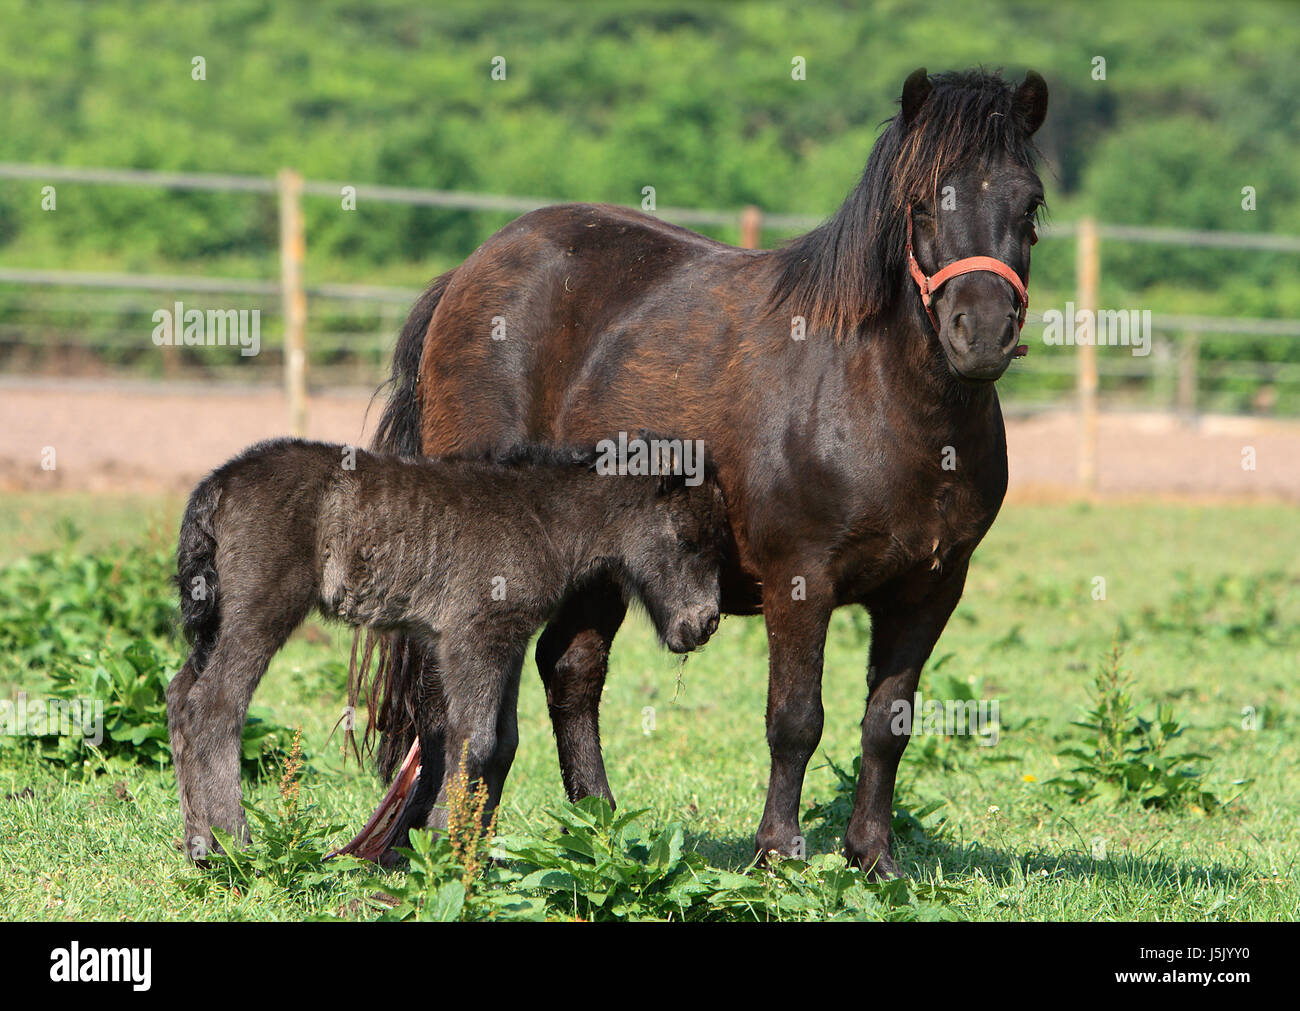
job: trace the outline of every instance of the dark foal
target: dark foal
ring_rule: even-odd
[[[680,654],[703,644],[717,627],[719,608],[718,562],[726,529],[725,506],[715,480],[706,471],[696,484],[680,476],[621,476],[597,473],[594,453],[524,446],[494,457],[414,461],[323,443],[279,439],[254,446],[204,478],[190,497],[179,538],[178,567],[182,614],[192,653],[167,690],[169,727],[189,853],[198,860],[212,847],[214,825],[245,842],[249,833],[240,801],[239,746],[249,701],[275,653],[313,609],[357,627],[398,630],[418,639],[435,662],[423,668],[417,719],[434,785],[465,756],[467,778],[486,782],[494,809],[517,745],[516,697],[527,642],[571,593],[594,584],[618,586],[621,595],[644,604],[664,645]],[[432,750],[429,722],[436,722],[441,746]]]

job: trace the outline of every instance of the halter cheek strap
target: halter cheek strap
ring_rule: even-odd
[[[918,287],[925,310],[936,332],[940,331],[940,325],[930,304],[941,286],[954,277],[973,272],[991,272],[1001,277],[1011,285],[1017,296],[1019,304],[1017,320],[1017,331],[1023,329],[1029,302],[1026,286],[1016,272],[1006,263],[988,256],[976,256],[959,259],[929,276],[924,273],[914,255],[912,237],[912,209],[909,204],[907,215],[907,234],[906,251],[908,272]],[[1014,352],[1014,357],[1021,357],[1027,353],[1027,345],[1019,345]],[[1037,241],[1036,231],[1030,244]]]

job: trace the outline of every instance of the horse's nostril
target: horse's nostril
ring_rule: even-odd
[[[967,314],[960,312],[951,317],[949,329],[949,341],[955,351],[964,352],[970,348],[970,335],[968,331]]]
[[[1004,351],[1018,342],[1019,334],[1017,324],[1018,318],[1016,314],[1008,314],[1007,319],[1006,327],[1002,335],[1000,346]]]

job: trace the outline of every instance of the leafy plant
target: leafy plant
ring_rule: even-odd
[[[165,694],[171,675],[182,663],[177,653],[140,638],[121,648],[106,647],[72,661],[59,662],[50,671],[50,698],[80,713],[80,725],[69,735],[51,723],[40,737],[28,738],[45,762],[66,767],[82,766],[90,749],[105,758],[123,759],[142,764],[159,766],[171,763]],[[291,732],[254,708],[246,719],[241,742],[241,771],[253,778],[259,778],[270,764],[284,759]],[[98,725],[102,707],[102,727]]]
[[[820,854],[807,860],[779,859],[743,874],[716,872],[716,889],[709,904],[732,915],[727,918],[749,918],[766,921],[789,920],[873,920],[877,921],[950,920],[959,918],[947,900],[961,893],[953,887],[895,879],[881,882],[872,881],[838,854]]]
[[[47,710],[76,714],[76,727],[48,724],[37,737],[0,738],[0,746],[32,747],[43,761],[67,768],[84,768],[89,755],[156,766],[170,762],[165,696],[166,686],[183,659],[177,645],[177,604],[173,581],[174,562],[170,550],[146,542],[91,555],[77,549],[80,533],[73,523],[63,523],[60,546],[0,568],[0,673],[7,668],[22,685],[30,685],[37,674],[49,679]],[[268,762],[283,759],[291,733],[255,708],[244,727],[241,748],[243,772],[260,777]],[[97,724],[102,706],[102,728]]]
[[[496,853],[512,861],[524,875],[518,886],[544,894],[552,910],[583,920],[688,919],[715,889],[707,865],[699,853],[685,849],[683,826],[671,822],[656,833],[644,831],[645,810],[614,811],[605,799],[590,797],[548,813],[562,831],[546,837],[520,836],[498,840]]]
[[[245,896],[270,891],[298,898],[323,890],[333,876],[350,865],[346,861],[332,867],[325,863],[330,839],[343,829],[340,825],[319,823],[313,805],[302,803],[301,773],[304,768],[299,728],[281,762],[277,797],[271,810],[267,811],[246,800],[243,805],[253,824],[253,841],[246,847],[241,847],[230,834],[214,827],[213,834],[222,849],[207,855],[208,867],[186,884],[188,891],[206,897],[214,887],[237,892]]]
[[[805,816],[805,824],[810,826],[822,822],[828,829],[838,830],[847,825],[852,813],[861,762],[860,756],[855,756],[847,769],[837,764],[827,756],[827,765],[837,779],[831,799],[811,805]],[[942,837],[946,829],[946,820],[937,814],[947,803],[939,798],[926,801],[914,810],[899,802],[896,794],[891,821],[891,829],[895,840],[911,843],[920,842],[928,838],[937,839]]]
[[[562,918],[583,921],[819,920],[836,919],[941,919],[955,915],[945,900],[953,889],[898,881],[875,883],[835,854],[803,860],[772,859],[768,864],[732,871],[710,866],[699,853],[686,847],[684,828],[674,821],[656,831],[645,826],[646,811],[614,811],[603,798],[588,798],[547,812],[555,824],[550,832],[497,838],[491,850],[493,863],[473,869],[449,837],[413,831],[410,848],[402,850],[411,863],[404,881],[371,881],[387,899],[383,919],[461,920]]]
[[[32,670],[49,670],[61,662],[72,662],[100,648],[116,634],[124,638],[162,642],[174,636],[178,609],[172,578],[174,563],[170,551],[150,544],[133,545],[98,554],[87,554],[76,549],[80,533],[73,523],[61,525],[62,544],[56,549],[35,554],[0,568],[0,673],[7,668],[16,676]]]
[[[447,835],[420,830],[410,832],[410,845],[399,849],[409,863],[404,879],[394,876],[370,879],[366,887],[376,889],[380,897],[381,919],[427,921],[536,920],[545,918],[546,904],[541,898],[522,895],[514,890],[522,876],[501,863],[490,863],[478,870],[476,877],[467,880],[466,867],[457,856]]]
[[[1092,707],[1083,719],[1072,723],[1088,732],[1081,742],[1064,747],[1058,754],[1075,762],[1069,775],[1048,780],[1075,801],[1136,799],[1143,807],[1180,809],[1196,806],[1209,813],[1224,807],[1224,801],[1203,785],[1204,772],[1194,764],[1209,759],[1206,754],[1190,751],[1175,752],[1171,746],[1185,731],[1169,704],[1158,704],[1153,721],[1139,716],[1132,696],[1133,682],[1121,668],[1123,648],[1117,637],[1095,673]]]
[[[447,832],[437,835],[427,831],[411,831],[409,848],[398,848],[410,864],[405,880],[398,883],[383,879],[371,882],[387,900],[382,918],[392,920],[452,921],[494,919],[539,919],[545,914],[544,902],[504,890],[518,883],[522,875],[491,861],[490,852],[495,826],[495,811],[485,826],[483,820],[488,798],[488,786],[480,779],[471,790],[463,751],[461,761],[447,788]]]

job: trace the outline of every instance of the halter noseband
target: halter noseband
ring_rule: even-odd
[[[1023,329],[1029,302],[1026,287],[1017,273],[1007,264],[995,258],[986,256],[973,256],[957,260],[929,276],[923,272],[914,256],[912,238],[912,205],[908,204],[907,214],[907,234],[906,251],[908,272],[918,287],[925,310],[936,332],[940,331],[940,325],[931,306],[932,300],[941,286],[954,277],[969,273],[982,271],[996,274],[1008,282],[1016,293],[1019,303],[1017,322],[1018,331]],[[1027,353],[1027,346],[1019,344],[1014,353],[1013,357],[1020,357]],[[1030,244],[1037,241],[1036,231]]]

